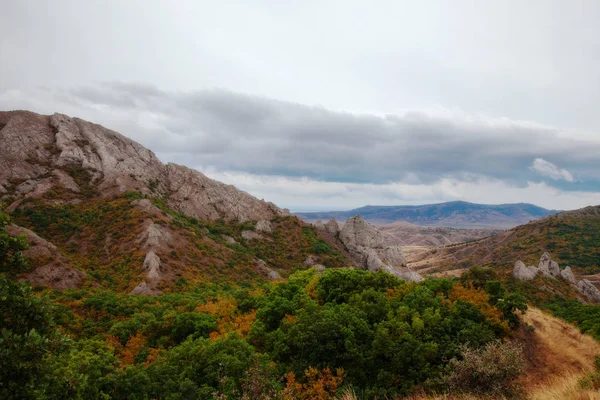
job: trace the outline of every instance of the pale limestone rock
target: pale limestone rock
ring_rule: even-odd
[[[146,255],[145,260],[144,258],[143,266],[146,271],[146,275],[149,280],[154,281],[158,281],[161,277],[161,261],[154,251],[149,251]]]
[[[560,273],[562,277],[573,284],[577,283],[576,282],[576,279],[572,270],[569,265],[563,271],[562,269]]]
[[[172,236],[170,232],[166,228],[161,225],[151,222],[147,227],[138,237],[138,242],[142,243],[144,248],[150,248],[155,249],[171,245],[172,243]]]
[[[57,180],[58,184],[76,193],[80,193],[81,190],[72,177],[65,172],[56,168],[52,173]]]
[[[591,302],[596,303],[600,303],[600,292],[588,279],[584,279],[579,281],[575,287],[578,290]]]
[[[560,276],[560,268],[558,264],[551,259],[550,253],[545,252],[542,256],[538,267],[543,273],[552,277],[556,277]]]
[[[260,220],[256,223],[255,230],[255,231],[260,232],[271,233],[273,229],[272,226],[271,222],[266,220]]]
[[[225,236],[224,234],[220,236],[228,243],[231,244],[235,244],[237,243],[233,237],[226,235]]]
[[[317,229],[323,231],[325,230],[325,225],[322,220],[318,220],[312,224]]]
[[[148,199],[137,199],[130,202],[133,206],[143,211],[156,216],[165,216],[168,220],[173,218],[169,215],[165,214]]]
[[[314,266],[316,263],[317,265],[318,260],[315,256],[311,255],[309,255],[305,260],[303,263],[304,266],[309,267]]]
[[[534,280],[539,270],[538,268],[532,266],[528,267],[521,261],[519,260],[514,263],[513,275],[518,279],[523,280]]]
[[[154,289],[144,281],[143,281],[138,285],[133,289],[133,290],[129,292],[129,294],[144,295],[156,295],[160,293],[158,291]]]
[[[277,280],[282,278],[280,274],[276,271],[269,267],[267,265],[265,261],[260,259],[257,259],[256,263],[256,267],[259,273],[267,278],[267,279],[272,280]]]
[[[340,230],[339,224],[337,222],[334,218],[331,218],[328,222],[323,225],[325,230],[334,236],[336,236],[339,234]]]
[[[383,270],[405,280],[418,281],[423,279],[417,272],[413,271],[406,267],[406,261],[400,247],[396,246],[391,246],[386,243],[384,236],[378,229],[368,223],[360,216],[351,217],[339,232],[339,238],[350,254],[360,266],[371,271],[376,271]]]

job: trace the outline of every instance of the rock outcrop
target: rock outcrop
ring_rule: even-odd
[[[327,224],[323,224],[323,228],[332,234],[338,230],[337,236],[360,267],[373,271],[383,270],[392,274],[402,279],[413,281],[419,281],[423,279],[419,274],[406,267],[406,261],[400,247],[387,245],[383,235],[378,229],[368,223],[358,215],[349,219],[340,231],[336,220],[330,220]]]
[[[519,260],[515,262],[513,271],[513,275],[518,279],[523,280],[533,280],[537,275],[539,269],[532,266],[528,267],[521,261]]]
[[[538,267],[541,272],[548,276],[555,277],[560,276],[560,268],[557,262],[553,261],[549,253],[545,252],[542,256]]]
[[[69,267],[58,250],[55,245],[40,237],[35,233],[28,229],[14,225],[7,226],[7,232],[12,236],[24,235],[29,245],[28,249],[24,251],[24,255],[34,267],[32,271],[25,273],[22,278],[34,284],[51,287],[57,289],[69,289],[79,287],[82,283],[86,276],[85,272]]]
[[[171,208],[192,217],[207,220],[220,219],[246,221],[268,221],[277,216],[290,214],[287,210],[280,209],[273,204],[260,200],[232,186],[211,179],[199,172],[176,164],[163,164],[150,150],[118,133],[93,123],[59,114],[46,116],[24,111],[0,112],[0,200],[15,202],[25,197],[41,197],[55,186],[76,194],[83,191],[82,185],[96,189],[96,194],[107,196],[128,191],[138,191],[148,196],[163,198]]]
[[[539,267],[530,266],[526,267],[524,263],[519,260],[514,263],[513,276],[521,280],[534,280],[539,271],[545,276],[554,279],[561,278],[569,282],[573,288],[580,292],[589,302],[600,303],[600,291],[588,279],[583,279],[578,282],[570,266],[562,270],[557,262],[553,261],[549,253],[545,252],[540,259]]]
[[[588,279],[583,279],[576,284],[575,288],[579,291],[590,301],[596,303],[600,303],[600,290],[593,285]]]

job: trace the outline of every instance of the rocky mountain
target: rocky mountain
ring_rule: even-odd
[[[443,227],[425,227],[402,221],[398,221],[391,224],[379,225],[376,227],[386,235],[386,240],[391,244],[395,244],[403,246],[417,246],[434,247],[466,242],[480,239],[504,232],[498,229],[463,229]]]
[[[522,203],[514,204],[488,205],[471,203],[462,201],[455,201],[446,203],[412,206],[367,206],[347,211],[316,212],[306,213],[296,213],[296,215],[306,221],[326,220],[332,218],[340,221],[344,221],[354,215],[360,215],[370,223],[379,225],[403,221],[422,226],[437,226],[457,228],[496,229],[508,229],[552,214],[557,211],[545,209],[531,204]]]
[[[10,234],[25,236],[30,244],[26,254],[32,268],[21,277],[34,283],[62,289],[76,287],[103,287],[122,292],[153,294],[173,290],[185,290],[186,286],[222,282],[252,282],[277,279],[305,266],[304,261],[309,258],[326,267],[352,266],[353,262],[344,246],[334,240],[327,242],[317,230],[274,205],[233,187],[211,179],[199,172],[177,164],[164,164],[149,150],[118,133],[92,123],[60,114],[46,116],[24,111],[0,112],[0,202],[4,203],[15,224],[9,227]]]
[[[46,196],[51,192],[69,192],[73,197],[96,194],[106,197],[130,191],[136,191],[150,197],[163,199],[170,208],[191,217],[213,221],[221,218],[243,222],[248,221],[268,220],[277,216],[287,215],[289,211],[280,209],[273,204],[255,198],[247,193],[209,178],[199,172],[177,164],[164,164],[149,150],[118,133],[92,123],[60,114],[46,116],[24,111],[0,112],[0,199],[11,204],[9,209],[14,209],[23,199]]]

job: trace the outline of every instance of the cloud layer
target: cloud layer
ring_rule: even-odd
[[[62,112],[100,123],[133,138],[152,149],[163,159],[210,171],[217,177],[275,201],[281,197],[283,206],[302,207],[336,206],[346,207],[371,203],[385,204],[460,199],[496,203],[510,201],[528,201],[554,208],[571,208],[594,202],[600,187],[596,171],[600,168],[600,143],[555,128],[528,122],[459,114],[440,109],[436,112],[408,112],[396,115],[356,114],[241,94],[219,89],[190,92],[162,91],[152,86],[120,83],[108,83],[94,86],[83,86],[65,90],[7,91],[0,93],[0,109],[25,108],[44,113]],[[289,197],[281,191],[297,192],[297,187],[311,187],[294,197]],[[551,200],[532,195],[535,190],[545,191]],[[493,196],[482,195],[480,188],[488,188]],[[515,190],[523,193],[520,197],[512,194]],[[553,186],[543,181],[549,177]]]

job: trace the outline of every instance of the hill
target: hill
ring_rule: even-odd
[[[445,203],[410,206],[366,206],[347,211],[296,213],[297,216],[307,221],[326,220],[333,218],[343,221],[350,217],[358,214],[368,221],[374,224],[387,224],[399,221],[403,221],[422,226],[440,226],[456,228],[480,228],[509,229],[524,223],[547,216],[556,212],[526,203],[490,205],[470,203],[462,201],[454,201]]]
[[[522,260],[528,265],[536,265],[542,253],[549,252],[560,265],[572,267],[576,275],[592,275],[600,273],[600,249],[598,245],[600,238],[600,205],[577,210],[561,212],[514,228],[505,232],[475,242],[452,245],[433,249],[413,249],[407,252],[408,264],[418,270],[425,272],[445,271],[455,269],[465,269],[475,265],[493,267],[500,270],[509,271],[516,260]]]

